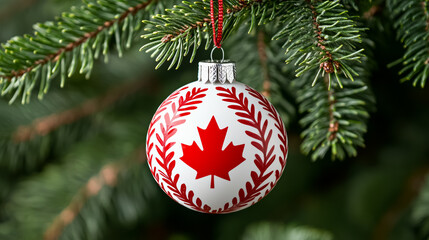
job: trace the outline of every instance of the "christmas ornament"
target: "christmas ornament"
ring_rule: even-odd
[[[235,81],[235,63],[223,60],[223,55],[221,61],[205,61],[199,63],[198,81],[193,82],[173,92],[160,106],[153,117],[148,130],[146,145],[148,163],[151,172],[157,182],[166,194],[179,203],[191,209],[206,213],[225,213],[234,212],[248,207],[259,201],[271,191],[280,178],[286,164],[287,150],[287,136],[281,117],[270,102],[257,91],[241,83]],[[222,28],[221,23],[218,27],[218,37],[213,30],[215,46],[212,51],[220,47]],[[214,26],[213,5],[211,1],[212,25]],[[219,12],[221,12],[221,1],[219,1]],[[218,23],[223,19],[220,13]]]
[[[160,105],[153,118],[148,131],[147,140],[147,156],[150,169],[155,179],[160,186],[168,195],[179,203],[193,210],[209,213],[224,213],[233,212],[251,206],[269,193],[278,181],[286,164],[287,148],[287,137],[283,122],[271,103],[257,91],[241,83],[235,81],[235,64],[230,62],[199,62],[199,80],[191,83],[175,91]]]

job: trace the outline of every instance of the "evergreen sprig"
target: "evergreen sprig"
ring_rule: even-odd
[[[232,35],[229,40],[225,45],[227,51],[227,55],[237,63],[237,80],[250,86],[260,92],[272,102],[281,115],[286,127],[295,119],[296,111],[294,104],[294,95],[291,85],[293,71],[290,66],[283,64],[284,54],[281,48],[281,43],[278,41],[271,41],[274,29],[271,25],[267,24],[256,28],[248,34],[248,26],[243,26],[238,30],[236,34]]]
[[[356,156],[357,152],[356,148],[365,146],[363,136],[367,129],[367,122],[369,115],[369,111],[373,108],[374,98],[366,83],[365,75],[366,69],[362,63],[354,67],[360,75],[353,81],[345,81],[341,88],[336,82],[330,83],[329,75],[325,75],[322,81],[317,82],[313,88],[310,83],[315,72],[307,73],[293,82],[297,92],[297,101],[299,105],[299,111],[306,114],[299,122],[305,129],[302,133],[303,142],[301,146],[302,151],[306,154],[312,153],[312,160],[323,158],[330,150],[332,159],[342,159],[346,157]]]
[[[307,71],[318,68],[317,73],[312,84],[314,86],[319,75],[329,74],[329,80],[334,75],[340,88],[344,85],[340,79],[340,74],[352,80],[358,75],[354,66],[363,56],[359,43],[361,43],[361,32],[363,31],[343,7],[338,0],[332,1],[318,1],[309,0],[305,1],[301,1],[290,4],[280,21],[282,28],[272,39],[284,41],[283,48],[286,48],[286,63],[294,62],[297,67],[296,72],[296,76],[300,76]]]
[[[152,16],[153,20],[143,21],[147,25],[145,29],[147,33],[141,37],[149,39],[149,43],[145,44],[141,49],[152,53],[151,56],[155,58],[158,63],[157,68],[167,61],[171,61],[169,69],[175,66],[179,68],[184,58],[190,53],[190,63],[194,59],[198,48],[202,45],[203,39],[205,40],[205,49],[209,48],[212,41],[212,35],[209,8],[210,10],[209,0],[191,2],[185,1],[180,5],[176,5],[171,9],[166,10],[167,14],[159,14]],[[250,18],[249,33],[257,25],[263,24],[276,18],[284,7],[286,2],[275,3],[275,1],[225,0],[224,5],[225,13],[224,17],[223,34],[223,39],[227,39],[230,35],[240,27],[242,23]]]
[[[429,76],[429,1],[410,0],[406,1],[398,0],[387,0],[387,6],[391,13],[391,16],[394,22],[394,26],[397,30],[397,35],[405,48],[405,52],[402,58],[391,64],[391,65],[402,64],[403,66],[399,73],[406,75],[400,81],[412,81],[414,86],[419,84],[423,88]]]
[[[139,81],[127,82],[120,85],[116,85],[107,91],[102,91],[95,93],[85,93],[77,92],[71,89],[60,93],[56,91],[51,92],[43,101],[34,101],[25,105],[16,104],[11,106],[4,102],[0,101],[0,110],[4,115],[0,115],[0,175],[9,175],[23,173],[30,173],[42,167],[51,158],[60,152],[64,152],[67,148],[91,133],[95,132],[99,129],[100,121],[95,117],[91,117],[119,101],[127,96],[134,94],[146,86],[145,82]]]
[[[111,115],[115,120],[115,127],[107,127],[100,133],[73,145],[69,152],[55,161],[57,163],[47,165],[40,174],[33,175],[16,184],[14,191],[7,204],[6,213],[10,218],[7,222],[0,224],[0,235],[5,239],[108,239],[109,223],[105,221],[105,216],[112,216],[116,224],[122,224],[128,226],[142,217],[149,209],[148,202],[155,192],[154,183],[145,165],[139,161],[144,161],[144,150],[141,146],[142,138],[145,129],[141,129],[141,114],[137,113],[131,119],[121,120]],[[88,220],[95,224],[94,228],[88,229]],[[138,186],[129,182],[142,182]],[[49,203],[49,211],[46,211],[46,203]],[[107,144],[111,147],[106,149]]]
[[[67,150],[69,146],[84,138],[89,134],[95,132],[97,128],[95,123],[95,119],[87,118],[83,118],[78,121],[60,127],[54,131],[49,129],[48,126],[59,122],[57,117],[68,110],[64,109],[72,109],[85,99],[85,95],[74,92],[54,92],[48,95],[44,101],[34,101],[29,104],[21,105],[20,104],[11,106],[4,101],[0,101],[0,110],[4,115],[0,116],[0,175],[8,176],[12,175],[27,174],[35,171],[39,169],[48,162],[55,155],[60,152]],[[70,114],[63,114],[70,118]],[[47,119],[41,121],[44,116]]]
[[[89,77],[93,68],[94,60],[103,54],[107,62],[110,43],[114,42],[119,55],[121,56],[124,50],[130,47],[133,39],[141,26],[141,22],[148,7],[153,6],[156,0],[120,0],[116,1],[108,0],[84,0],[84,4],[80,7],[73,7],[70,12],[65,12],[54,22],[39,23],[34,25],[35,35],[25,35],[21,37],[14,37],[1,47],[4,49],[0,51],[0,83],[1,95],[11,94],[10,102],[14,102],[21,94],[22,103],[29,102],[32,91],[36,86],[40,87],[38,97],[42,98],[49,88],[53,79],[58,75],[61,80],[60,85],[64,86],[66,77],[71,77],[76,71]]]

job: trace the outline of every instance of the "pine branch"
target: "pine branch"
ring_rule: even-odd
[[[60,238],[74,240],[77,232],[79,232],[88,239],[122,239],[127,238],[120,232],[129,232],[132,227],[140,229],[144,223],[149,223],[152,219],[149,218],[157,207],[158,200],[157,195],[158,186],[156,186],[150,173],[148,172],[147,165],[141,161],[145,160],[145,152],[144,147],[138,156],[132,156],[133,160],[139,160],[139,162],[128,163],[126,168],[122,168],[118,171],[113,170],[106,173],[101,173],[103,179],[104,185],[94,184],[95,188],[101,188],[98,194],[94,195],[83,202],[79,212],[75,216],[72,222],[62,228]],[[92,229],[88,227],[88,221],[95,221]],[[110,178],[114,180],[113,184],[107,184]],[[106,217],[115,221],[106,221]],[[62,220],[70,220],[66,218]],[[106,172],[106,169],[101,170]]]
[[[136,93],[149,85],[148,81],[142,81],[138,81],[126,82],[101,93],[82,96],[74,91],[61,92],[61,94],[54,92],[47,97],[43,102],[33,102],[27,105],[3,106],[0,103],[0,109],[3,113],[0,117],[0,127],[5,131],[0,133],[0,172],[8,171],[8,174],[15,173],[31,172],[39,168],[48,161],[50,156],[66,150],[68,146],[78,141],[83,139],[91,133],[98,130],[97,124],[101,124],[98,120],[91,116],[115,104],[119,101]],[[37,113],[31,114],[29,112],[35,111]]]
[[[35,31],[34,35],[27,35],[13,38],[3,45],[3,49],[0,53],[0,86],[2,95],[13,93],[10,103],[22,95],[22,102],[29,102],[31,93],[36,85],[40,86],[39,99],[47,92],[51,83],[55,76],[59,75],[61,79],[60,85],[64,86],[66,76],[71,77],[76,71],[89,77],[95,60],[103,53],[107,62],[110,43],[113,36],[118,53],[121,57],[124,48],[129,48],[136,33],[140,28],[144,13],[156,0],[148,0],[144,2],[137,0],[123,0],[119,1],[99,0],[84,0],[85,5],[79,8],[72,8],[70,12],[63,13],[55,22],[49,22],[34,25]]]
[[[54,240],[60,237],[66,227],[74,221],[82,221],[79,217],[83,208],[89,200],[99,194],[103,187],[114,188],[119,184],[118,181],[124,181],[123,176],[126,172],[130,170],[127,165],[131,165],[135,168],[135,161],[142,163],[146,161],[145,152],[145,148],[140,146],[130,157],[133,163],[128,163],[125,165],[122,160],[115,163],[109,163],[102,167],[99,173],[89,179],[73,198],[69,205],[62,210],[45,232],[44,237],[45,240]]]
[[[10,197],[7,207],[9,219],[0,225],[0,232],[5,233],[11,239],[42,239],[44,232],[46,238],[58,236],[62,232],[61,239],[76,239],[74,230],[78,229],[88,239],[106,239],[106,237],[94,236],[106,233],[112,228],[104,219],[109,216],[116,220],[115,225],[129,226],[143,216],[148,210],[149,199],[154,195],[154,184],[146,165],[142,163],[144,155],[141,150],[142,137],[145,129],[141,129],[141,119],[136,120],[138,114],[133,116],[126,120],[119,120],[115,118],[115,126],[106,128],[97,135],[75,144],[65,155],[54,164],[46,166],[39,174],[28,177],[18,184]],[[97,225],[97,232],[87,228],[87,221],[94,221]],[[136,185],[136,181],[142,183]],[[134,211],[129,211],[131,207]]]
[[[397,35],[403,44],[405,52],[402,58],[391,64],[391,66],[398,64],[402,64],[403,68],[398,72],[401,74],[405,74],[405,77],[400,80],[403,81],[412,81],[415,87],[418,83],[423,89],[429,75],[429,4],[427,1],[415,0],[404,1],[400,0],[387,0],[387,6],[391,13],[392,19],[394,22],[394,26],[397,30]]]
[[[85,203],[89,198],[97,195],[104,186],[113,187],[116,185],[117,178],[120,171],[121,170],[119,166],[112,164],[106,164],[98,174],[90,178],[88,182],[81,189],[71,202],[66,208],[62,210],[58,217],[56,217],[52,224],[46,231],[43,239],[48,240],[54,240],[59,238],[61,234],[65,227],[75,220]]]
[[[184,58],[191,53],[190,62],[192,62],[195,57],[197,50],[202,45],[202,39],[205,39],[205,49],[209,48],[212,41],[210,17],[209,12],[209,0],[203,0],[191,3],[186,1],[181,5],[174,6],[174,8],[165,10],[170,14],[166,15],[159,14],[151,17],[155,20],[149,21],[143,21],[147,24],[146,33],[143,37],[149,39],[150,42],[144,45],[141,49],[147,52],[152,52],[151,56],[155,58],[158,63],[157,68],[167,61],[171,61],[169,69],[176,65],[176,69],[179,68]],[[261,0],[248,1],[244,0],[226,0],[224,3],[224,9],[226,9],[226,13],[224,17],[224,27],[223,40],[227,39],[230,35],[240,27],[242,23],[247,21],[250,17],[249,32],[257,25],[263,24],[276,18],[284,7],[286,3],[282,1],[276,3],[275,1]]]
[[[243,26],[238,29],[237,33],[230,37],[230,40],[224,45],[228,55],[237,62],[237,72],[238,80],[265,94],[276,107],[282,116],[282,118],[286,125],[290,123],[296,114],[296,110],[294,106],[294,94],[290,85],[292,77],[290,75],[291,70],[285,71],[288,66],[283,63],[284,55],[281,50],[281,47],[278,41],[270,41],[274,30],[271,25],[267,24],[254,29],[248,34],[248,26]]]
[[[134,81],[136,82],[126,83],[121,86],[117,86],[101,96],[88,100],[76,107],[44,117],[36,119],[29,125],[23,126],[19,126],[13,135],[13,140],[15,143],[19,143],[30,140],[37,136],[44,136],[64,125],[72,123],[98,112],[113,104],[124,97],[134,93],[140,90],[148,84],[144,81]]]
[[[306,128],[301,135],[304,140],[301,146],[302,151],[306,154],[312,153],[313,160],[324,157],[329,150],[333,159],[342,159],[346,156],[356,156],[357,152],[355,147],[363,147],[364,143],[363,136],[367,129],[366,124],[374,99],[365,82],[364,73],[366,72],[365,65],[355,65],[356,70],[363,76],[357,77],[353,82],[349,81],[345,82],[342,88],[335,82],[332,83],[329,74],[324,76],[324,81],[311,87],[312,75],[314,76],[315,72],[310,72],[295,80],[293,84],[297,92],[297,100],[300,112],[306,114],[300,121],[301,125]]]
[[[65,125],[42,137],[35,137],[19,143],[16,143],[13,135],[18,126],[28,124],[34,119],[45,114],[47,115],[57,111],[63,111],[63,109],[71,107],[70,105],[76,104],[80,101],[84,101],[84,96],[76,93],[65,92],[60,95],[59,93],[50,94],[46,100],[42,102],[36,101],[28,105],[19,105],[15,107],[9,106],[3,102],[0,105],[1,112],[0,119],[0,127],[3,131],[0,131],[0,175],[11,176],[9,175],[31,173],[50,161],[52,156],[68,149],[70,145],[83,139],[98,129],[96,123],[95,119],[85,118],[71,124]]]
[[[275,40],[281,40],[285,42],[283,46],[286,50],[286,62],[290,64],[293,60],[298,67],[296,76],[300,76],[306,72],[313,69],[319,68],[315,78],[321,74],[334,75],[340,88],[343,85],[339,75],[341,74],[352,80],[358,74],[353,66],[363,57],[362,50],[358,48],[358,44],[361,43],[361,34],[362,28],[357,27],[357,24],[339,2],[339,0],[331,1],[319,1],[307,0],[290,5],[280,22],[283,25],[281,30],[272,38]]]

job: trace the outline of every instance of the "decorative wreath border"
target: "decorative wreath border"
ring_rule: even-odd
[[[189,87],[183,87],[168,97],[161,105],[157,111],[149,127],[148,140],[155,134],[154,124],[161,119],[161,115],[171,104],[173,115],[171,118],[167,112],[164,116],[165,124],[161,123],[161,135],[157,133],[156,138],[162,148],[152,142],[147,146],[148,154],[148,162],[152,174],[163,190],[165,192],[173,199],[173,195],[185,204],[194,210],[206,212],[211,208],[207,205],[202,206],[202,202],[200,198],[196,198],[195,204],[193,200],[194,194],[192,190],[188,192],[185,184],[181,184],[179,189],[178,182],[180,174],[173,175],[172,173],[176,163],[173,159],[174,152],[167,153],[175,144],[175,142],[169,142],[169,140],[177,131],[178,126],[186,122],[186,120],[182,118],[189,115],[192,110],[196,109],[198,104],[202,102],[202,98],[206,96],[205,92],[209,89],[205,88],[194,88],[186,93],[186,95],[180,97],[177,106],[173,101],[180,93]],[[160,157],[155,159],[159,165],[164,171],[157,171],[156,167],[152,167],[153,156],[152,152],[154,145]],[[159,181],[159,173],[167,186]]]
[[[234,212],[248,204],[258,197],[258,201],[267,195],[275,185],[281,176],[281,171],[275,170],[276,181],[270,185],[262,197],[260,192],[265,189],[268,185],[265,181],[272,175],[273,171],[266,172],[276,159],[276,155],[273,156],[274,146],[268,147],[272,136],[272,129],[267,133],[268,120],[262,121],[262,112],[256,112],[254,105],[250,104],[248,100],[242,92],[237,95],[235,86],[230,89],[222,87],[215,87],[220,92],[216,95],[223,97],[223,102],[229,102],[228,108],[236,110],[235,114],[240,117],[239,122],[255,129],[257,133],[250,131],[245,131],[246,135],[254,139],[251,144],[260,151],[262,155],[256,154],[254,162],[259,171],[259,175],[256,171],[251,171],[251,176],[254,186],[249,182],[245,183],[246,193],[242,187],[239,191],[239,201],[235,198],[233,198],[231,207],[229,203],[225,204],[224,209],[220,209],[217,213],[223,213]],[[283,155],[279,157],[279,161],[283,170],[286,163],[287,146],[286,139],[286,133],[281,119],[279,115],[272,105],[258,92],[246,86],[246,90],[252,96],[257,99],[259,104],[263,105],[263,109],[269,112],[269,116],[275,120],[275,127],[281,132],[278,136],[281,142],[280,149]]]
[[[205,92],[208,88],[194,88],[186,93],[185,97],[181,96],[177,105],[173,102],[187,87],[183,87],[174,93],[162,103],[155,115],[149,127],[148,139],[150,139],[155,133],[154,125],[161,119],[161,115],[167,108],[171,104],[173,115],[171,119],[168,113],[164,115],[165,124],[161,123],[161,135],[156,133],[156,138],[160,146],[156,145],[152,142],[147,146],[148,154],[148,163],[151,171],[155,179],[160,185],[164,192],[174,199],[173,195],[189,207],[197,211],[209,213],[225,213],[237,211],[241,208],[246,206],[257,197],[259,197],[258,201],[268,194],[278,181],[282,173],[277,169],[275,173],[276,179],[274,183],[264,183],[273,173],[273,171],[267,172],[267,170],[276,159],[276,155],[273,156],[274,146],[268,147],[272,136],[272,129],[267,133],[268,120],[262,121],[262,112],[256,113],[254,105],[250,104],[248,100],[243,93],[237,94],[235,87],[229,89],[221,87],[215,87],[220,92],[216,95],[223,97],[222,101],[229,102],[228,108],[236,110],[235,114],[240,117],[239,122],[255,129],[256,133],[251,131],[244,131],[247,135],[255,140],[250,143],[261,152],[261,155],[255,153],[255,158],[254,162],[260,173],[252,171],[251,176],[253,184],[247,181],[245,185],[246,191],[242,188],[238,191],[238,200],[235,196],[232,200],[232,205],[226,203],[223,208],[212,210],[210,206],[202,204],[201,199],[197,197],[194,204],[194,193],[191,189],[188,193],[186,184],[181,184],[179,189],[178,182],[181,175],[172,173],[175,166],[174,153],[169,151],[176,143],[168,141],[177,131],[177,127],[186,121],[183,117],[189,115],[191,111],[196,109],[202,98],[206,96]],[[278,136],[281,142],[280,149],[283,154],[277,158],[283,170],[286,164],[287,145],[286,132],[280,116],[271,104],[258,92],[250,88],[246,88],[250,95],[256,98],[265,110],[269,112],[269,116],[275,120],[275,126],[280,132]],[[155,147],[160,157],[155,159],[163,171],[157,171],[156,167],[152,167],[153,157],[152,151]],[[262,197],[260,192],[270,185]],[[160,174],[166,185],[159,181]]]

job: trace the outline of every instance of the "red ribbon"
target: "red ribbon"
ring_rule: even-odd
[[[216,34],[214,11],[214,7],[213,0],[210,0],[211,21],[211,22],[213,29],[213,38],[214,44],[217,48],[221,48],[221,44],[223,28],[223,0],[218,0],[218,20],[217,33],[217,37]]]

